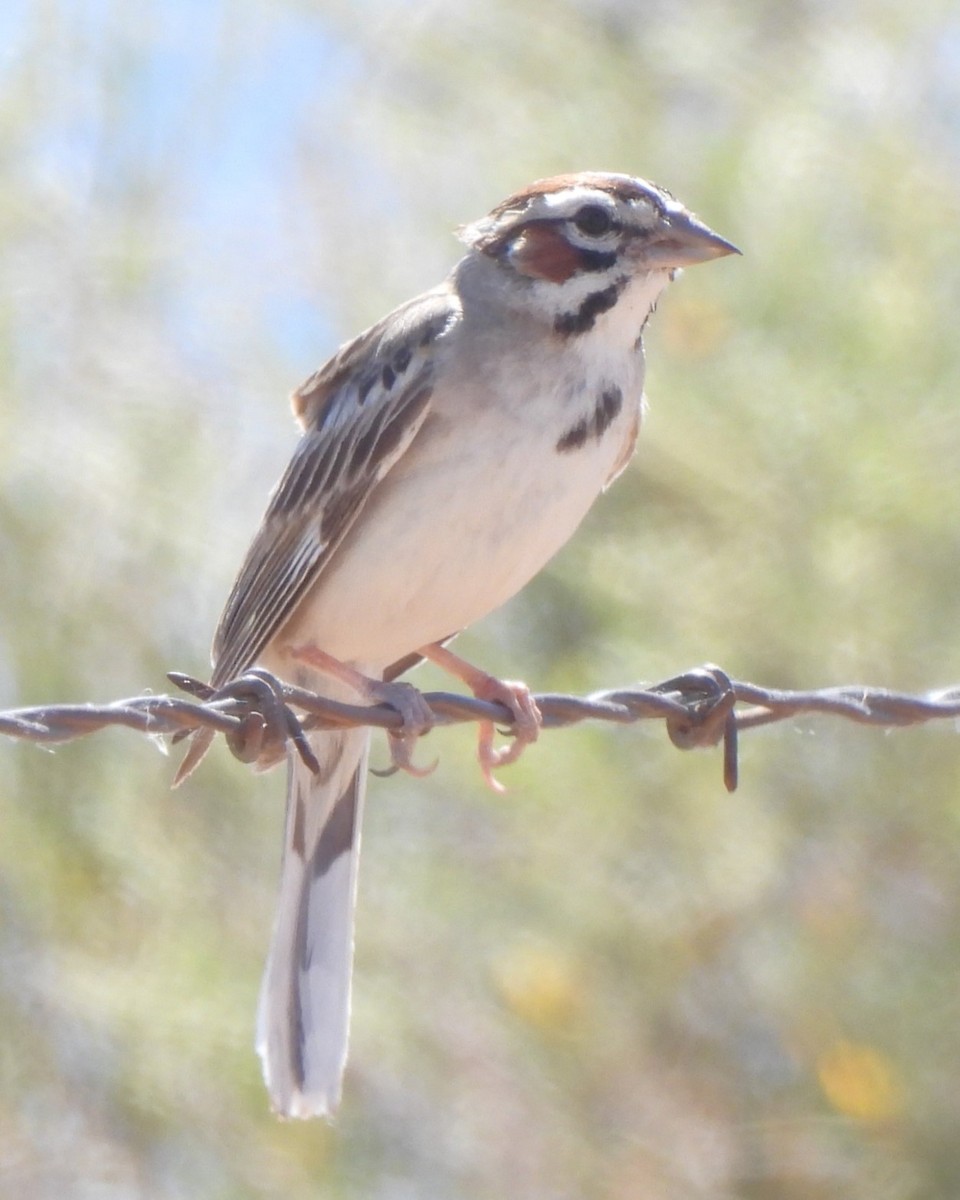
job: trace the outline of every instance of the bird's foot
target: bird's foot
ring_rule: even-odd
[[[511,713],[513,740],[508,745],[498,748],[493,745],[497,723],[488,719],[480,720],[477,753],[483,777],[492,790],[502,794],[506,789],[492,774],[494,770],[517,761],[527,746],[538,739],[542,723],[542,716],[530,689],[520,682],[502,680],[476,667],[439,644],[420,648],[421,654],[462,681],[478,699],[501,704]]]

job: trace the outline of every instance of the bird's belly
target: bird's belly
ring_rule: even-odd
[[[491,432],[498,445],[484,444],[482,431],[475,430],[467,445],[435,439],[446,454],[410,452],[375,491],[344,541],[272,646],[273,651],[309,641],[343,661],[385,666],[414,650],[453,634],[493,611],[521,589],[572,535],[608,479],[636,428],[637,406],[620,416],[603,435],[571,452],[559,452],[554,441],[532,449],[527,438],[505,441],[501,427]],[[489,486],[492,469],[500,485],[497,493]]]

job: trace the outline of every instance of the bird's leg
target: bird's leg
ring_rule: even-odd
[[[435,769],[436,763],[427,768],[416,767],[412,761],[412,750],[418,738],[429,731],[434,723],[434,717],[421,692],[409,683],[401,681],[386,681],[369,676],[323,651],[312,642],[289,647],[290,654],[299,661],[347,685],[368,703],[388,705],[400,713],[403,724],[398,731],[387,730],[393,766],[416,776],[428,775]]]
[[[516,761],[527,746],[538,739],[542,720],[540,711],[528,687],[524,683],[501,680],[483,671],[439,644],[418,648],[421,655],[463,682],[477,698],[502,703],[512,713],[514,740],[507,746],[496,750],[493,745],[495,726],[494,721],[486,720],[480,722],[477,754],[485,780],[494,791],[503,792],[505,788],[491,775],[494,769]]]

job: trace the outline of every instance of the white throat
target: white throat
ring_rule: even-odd
[[[593,329],[587,334],[601,338],[611,346],[633,347],[642,333],[645,323],[655,308],[661,294],[671,280],[672,272],[668,270],[655,270],[634,276],[626,285],[617,302],[611,309],[598,315]]]

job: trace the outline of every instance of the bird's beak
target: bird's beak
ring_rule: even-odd
[[[666,213],[658,230],[638,247],[638,257],[647,265],[656,269],[674,268],[697,264],[731,254],[742,253],[737,247],[716,233],[687,210],[678,205]]]

